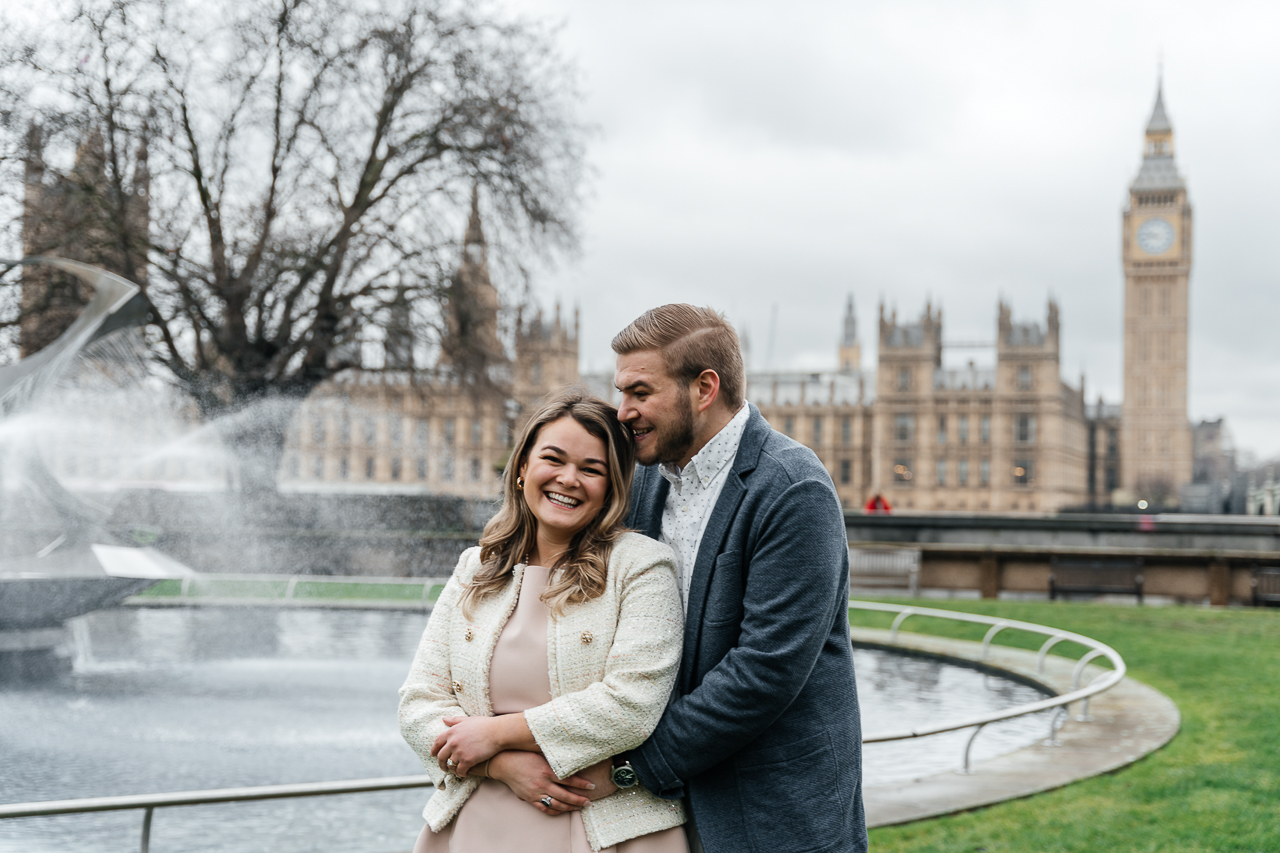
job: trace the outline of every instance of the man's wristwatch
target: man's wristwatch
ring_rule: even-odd
[[[611,772],[611,778],[613,782],[618,788],[623,789],[634,787],[640,782],[636,773],[629,760],[624,760],[621,764],[614,765]]]

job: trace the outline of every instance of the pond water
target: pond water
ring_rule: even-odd
[[[397,692],[427,618],[414,613],[202,608],[179,610],[119,609],[97,612],[76,622],[78,653],[72,672],[45,684],[0,685],[0,803],[418,774],[422,765],[400,737],[396,720]],[[420,812],[428,790],[159,809],[154,816],[151,843],[153,853],[212,851],[399,853],[410,850],[421,825]],[[965,716],[1039,699],[1043,695],[1027,685],[957,666],[887,652],[854,650],[865,732],[874,732]],[[0,853],[91,852],[137,850],[142,811],[0,820]],[[866,746],[864,776],[867,785],[897,782],[959,768],[967,731],[920,740]],[[1038,715],[988,727],[974,744],[975,761],[1025,746],[1048,734],[1048,719]]]

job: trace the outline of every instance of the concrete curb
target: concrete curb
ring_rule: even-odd
[[[1180,727],[1180,714],[1175,704],[1165,695],[1127,676],[1118,685],[1090,699],[1088,722],[1079,721],[1080,703],[1072,704],[1068,721],[1057,733],[1057,746],[1043,742],[972,766],[972,773],[945,772],[906,783],[864,787],[864,800],[869,827],[895,825],[976,808],[1030,795],[1122,768],[1170,742]],[[1069,691],[1075,660],[1048,654],[1044,672],[1036,672],[1036,652],[992,645],[989,657],[982,662],[981,643],[939,638],[902,631],[895,646],[939,657],[981,662],[1044,685],[1060,695]],[[855,628],[850,631],[854,644],[889,647],[889,631]],[[1080,683],[1084,684],[1103,669],[1088,665]]]

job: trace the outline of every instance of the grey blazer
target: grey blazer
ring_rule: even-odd
[[[628,756],[646,788],[664,798],[686,798],[706,852],[751,851],[758,853],[857,853],[868,849],[861,783],[861,732],[847,613],[848,551],[843,514],[830,476],[812,451],[771,428],[753,405],[741,444],[702,538],[691,578],[682,658],[672,701],[653,734]],[[637,468],[630,520],[631,527],[658,539],[669,485],[654,465]]]

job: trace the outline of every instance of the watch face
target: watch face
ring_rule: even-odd
[[[612,773],[612,779],[615,785],[620,788],[627,788],[635,786],[639,778],[629,763],[613,768]]]
[[[1174,237],[1174,228],[1168,221],[1160,217],[1153,217],[1144,221],[1138,229],[1136,237],[1139,247],[1146,253],[1150,255],[1158,255],[1168,250],[1173,243]]]

